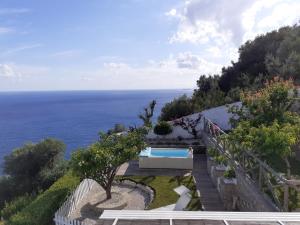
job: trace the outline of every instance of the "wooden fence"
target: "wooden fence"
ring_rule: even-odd
[[[238,169],[257,186],[264,196],[268,196],[274,204],[275,204],[279,211],[289,211],[289,204],[291,201],[295,201],[299,202],[300,188],[300,180],[290,180],[286,179],[284,175],[278,173],[248,150],[241,151],[237,154],[233,154],[230,143],[225,138],[227,134],[222,130],[218,126],[208,119],[204,117],[203,120],[204,125],[203,130],[209,138],[209,140],[218,151],[228,159],[231,165],[236,169]],[[279,191],[283,191],[283,195],[284,196],[280,197]]]
[[[77,220],[70,220],[69,217],[71,214],[76,208],[85,195],[90,191],[93,186],[93,185],[97,184],[95,180],[89,179],[84,179],[77,187],[75,190],[68,198],[58,210],[56,211],[54,219],[56,225],[87,225],[82,222]]]

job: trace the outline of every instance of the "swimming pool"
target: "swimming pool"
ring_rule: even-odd
[[[181,148],[153,148],[149,147],[143,150],[142,150],[139,156],[139,167],[142,168],[167,168],[172,169],[170,168],[177,169],[192,169],[193,167],[193,154],[189,149]]]
[[[174,157],[179,158],[177,157],[186,158],[189,156],[189,151],[188,149],[174,148],[146,148],[146,149],[141,151],[140,156],[155,157]]]

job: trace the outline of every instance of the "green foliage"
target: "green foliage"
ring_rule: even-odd
[[[162,108],[160,117],[159,118],[160,121],[169,121],[174,120],[193,113],[194,111],[194,105],[191,98],[187,97],[187,95],[183,95],[182,97],[176,98],[172,101],[168,103]]]
[[[150,127],[151,129],[152,125],[152,121],[151,121],[154,114],[154,110],[156,105],[156,101],[154,100],[150,102],[148,106],[144,108],[144,112],[140,114],[139,113],[139,118],[143,121],[143,125],[146,127]]]
[[[55,170],[56,166],[62,161],[64,156],[65,146],[62,142],[52,139],[46,139],[36,144],[27,144],[20,148],[14,150],[11,154],[4,157],[4,172],[14,179],[19,191],[22,193],[29,193],[36,192],[41,189],[47,188],[49,184],[54,182],[54,180],[49,180],[49,176],[45,177],[43,175],[51,173],[52,170],[60,173],[52,176],[55,179],[61,175],[62,170]]]
[[[208,76],[202,75],[197,81],[197,85],[198,89],[195,89],[193,95],[192,100],[194,104],[195,108],[195,111],[201,111],[205,109],[222,105],[226,104],[225,99],[225,93],[220,89],[219,82],[220,77],[218,75],[212,76]]]
[[[161,122],[157,122],[159,123],[155,125],[154,129],[154,133],[158,135],[166,135],[172,133],[173,128],[172,127],[168,122],[164,121],[159,121]]]
[[[300,116],[297,114],[290,111],[289,110],[295,99],[291,91],[295,88],[290,80],[286,81],[276,78],[271,81],[266,83],[266,86],[262,89],[256,92],[251,92],[243,93],[241,98],[243,106],[246,110],[237,110],[240,118],[235,129],[234,128],[228,137],[229,141],[232,145],[232,149],[238,152],[238,150],[249,149],[267,161],[273,161],[269,158],[277,157],[281,158],[286,164],[287,172],[287,176],[290,177],[290,165],[289,158],[294,154],[294,146],[300,142]]]
[[[71,159],[71,165],[75,173],[82,178],[90,178],[96,181],[106,190],[107,198],[111,198],[111,186],[117,171],[118,167],[122,164],[136,157],[140,151],[146,147],[144,140],[144,134],[137,131],[130,132],[126,135],[119,135],[115,134],[109,135],[104,133],[100,134],[100,140],[92,145],[86,149],[79,150],[73,153]]]
[[[2,209],[5,203],[11,200],[15,197],[21,193],[17,192],[17,187],[14,179],[10,177],[6,176],[0,176],[0,210]]]
[[[234,169],[231,167],[225,171],[224,174],[224,178],[229,179],[231,179],[236,178],[236,174]]]
[[[213,158],[214,157],[219,155],[219,153],[215,148],[209,147],[207,151],[208,155]]]
[[[12,216],[20,211],[28,205],[34,200],[34,197],[27,194],[26,195],[15,198],[15,199],[8,203],[5,203],[5,207],[2,209],[1,213],[1,217],[5,220],[7,220]]]
[[[221,155],[217,155],[213,157],[213,160],[219,165],[226,165],[227,164],[227,160],[225,156]]]
[[[58,180],[47,190],[43,194],[38,195],[36,199],[21,211],[11,217],[6,223],[8,225],[48,225],[53,224],[53,218],[54,214],[66,199],[76,187],[79,183],[80,179],[69,172]]]

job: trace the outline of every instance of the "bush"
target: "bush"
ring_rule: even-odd
[[[34,199],[33,196],[27,195],[26,193],[26,195],[18,197],[10,202],[9,203],[5,203],[5,205],[1,212],[1,217],[5,220],[7,220],[12,216],[23,209],[25,207],[30,204],[33,200]]]
[[[168,103],[163,107],[161,111],[161,115],[159,116],[159,120],[162,121],[168,121],[183,117],[184,116],[194,113],[194,106],[192,102],[191,98],[187,97],[187,95],[183,95],[182,97],[176,98],[172,101]]]
[[[4,157],[4,173],[10,176],[14,181],[16,185],[17,190],[20,195],[24,195],[26,193],[31,193],[36,192],[47,189],[55,180],[47,179],[53,177],[57,177],[61,176],[61,169],[55,170],[56,166],[64,159],[65,146],[63,142],[53,139],[45,139],[36,144],[30,143],[23,146],[14,150],[8,155]],[[57,172],[58,170],[59,174],[50,174],[53,172]],[[45,181],[43,175],[46,175],[46,179]],[[42,174],[44,170],[45,174]]]
[[[236,177],[235,170],[231,167],[225,171],[224,174],[224,178],[229,179],[237,178]]]
[[[17,191],[17,186],[15,182],[11,177],[5,176],[0,176],[0,210],[4,207],[5,203],[10,201],[19,194]]]
[[[219,156],[216,156],[213,158],[217,164],[222,165],[226,165],[227,160],[225,159],[227,158],[222,155],[217,155]]]
[[[158,123],[154,128],[154,133],[158,135],[166,135],[171,133],[173,129],[172,128],[172,127],[168,122],[162,121]]]
[[[21,211],[14,215],[7,221],[6,225],[48,225],[53,224],[53,217],[55,213],[69,195],[76,187],[80,183],[80,179],[69,172],[68,173],[55,182],[50,188],[43,193],[38,196],[34,201]]]
[[[208,155],[213,158],[219,155],[219,153],[216,149],[209,147],[207,151]]]

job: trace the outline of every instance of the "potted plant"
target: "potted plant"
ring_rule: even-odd
[[[230,167],[226,169],[226,170],[223,177],[219,178],[218,183],[218,190],[221,198],[224,204],[225,209],[228,210],[234,210],[236,209],[237,201],[237,183],[236,174],[234,168]]]
[[[215,163],[211,170],[211,177],[213,182],[217,187],[218,181],[218,179],[221,177],[223,177],[224,173],[226,170],[227,169],[226,164],[226,157],[222,155],[218,155],[213,158],[213,159]]]

